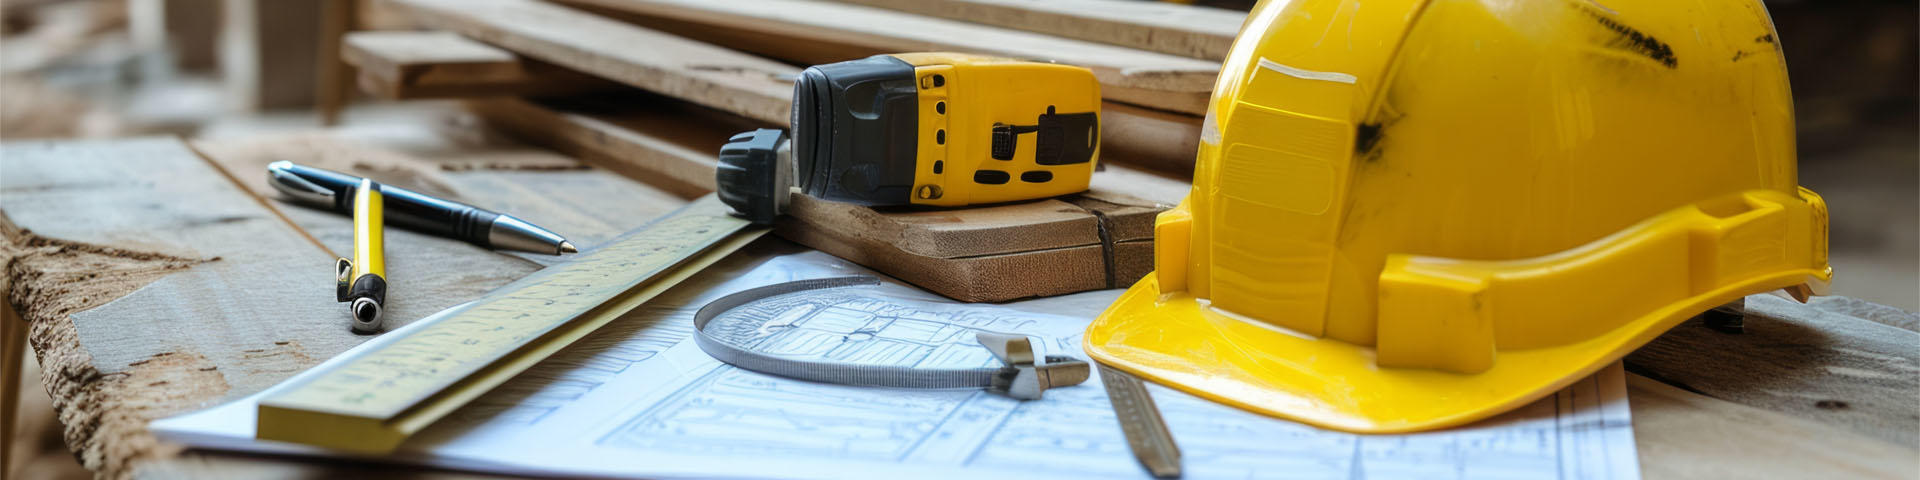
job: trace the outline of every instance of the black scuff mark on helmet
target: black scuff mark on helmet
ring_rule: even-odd
[[[1754,39],[1754,43],[1763,44],[1777,51],[1780,47],[1773,34],[1766,34],[1758,36]],[[1737,50],[1730,61],[1735,62],[1739,62],[1748,56],[1758,54],[1744,50]]]
[[[1593,8],[1581,5],[1581,10],[1595,20],[1601,26],[1615,35],[1608,47],[1628,51],[1646,57],[1670,69],[1677,68],[1677,58],[1670,45],[1652,36],[1618,21]]]
[[[1383,134],[1383,124],[1377,121],[1362,123],[1356,126],[1354,148],[1355,154],[1370,162],[1377,160],[1380,156],[1378,151]]]

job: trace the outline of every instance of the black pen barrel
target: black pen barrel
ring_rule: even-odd
[[[460,203],[439,199],[401,188],[385,186],[381,189],[385,195],[387,204],[386,211],[387,219],[390,223],[410,230],[462,240],[484,247],[492,248],[488,234],[493,222],[498,214]]]
[[[385,215],[387,223],[412,231],[461,240],[486,248],[503,248],[553,254],[562,253],[564,239],[522,221],[512,220],[504,233],[509,245],[494,245],[494,237],[501,234],[494,223],[503,215],[466,204],[447,200],[389,185],[382,185],[381,190],[385,199]],[[340,214],[351,215],[353,211],[353,197],[361,178],[339,172],[290,164],[280,167],[317,186],[332,192],[330,209]]]

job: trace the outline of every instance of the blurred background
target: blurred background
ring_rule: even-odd
[[[0,0],[0,141],[152,135],[215,136],[236,131],[320,128],[336,115],[314,108],[338,94],[348,106],[339,118],[348,123],[378,123],[385,111],[409,107],[376,102],[359,94],[342,66],[327,59],[339,56],[324,39],[334,30],[407,29],[410,21],[370,0]],[[1767,0],[1789,65],[1795,99],[1801,183],[1825,196],[1831,209],[1830,246],[1836,277],[1834,292],[1912,311],[1920,310],[1920,106],[1915,102],[1920,83],[1920,37],[1915,34],[1920,12],[1913,1],[1803,1]],[[26,395],[16,450],[1,477],[31,479],[88,477],[65,448],[44,393]],[[1251,1],[1203,0],[1193,3],[1245,11]],[[37,372],[25,374],[28,392],[40,392]]]

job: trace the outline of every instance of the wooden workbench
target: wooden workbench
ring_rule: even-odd
[[[351,226],[347,218],[281,203],[262,179],[265,163],[283,159],[369,175],[376,179],[505,211],[558,231],[586,249],[687,201],[685,197],[499,137],[450,111],[445,117],[401,125],[304,134],[191,141],[163,138],[43,143],[7,142],[0,161],[0,260],[11,319],[23,319],[70,446],[85,466],[107,477],[462,476],[400,467],[332,464],[197,452],[157,442],[144,428],[149,419],[197,409],[256,392],[369,338],[350,334],[332,294],[332,258],[350,252]],[[1630,395],[1640,463],[1648,478],[1709,477],[1914,478],[1920,421],[1920,318],[1909,312],[1833,296],[1807,306],[1758,295],[1748,300],[1745,333],[1722,333],[1696,318],[1628,359]],[[447,240],[389,229],[389,267],[396,290],[389,321],[402,324],[471,298],[554,261],[553,257],[497,253]],[[1128,174],[1144,192],[1183,192],[1160,176]]]

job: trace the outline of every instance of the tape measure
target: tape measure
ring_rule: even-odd
[[[718,298],[699,310],[694,318],[696,344],[716,360],[757,372],[815,382],[860,386],[937,389],[982,388],[1018,399],[1039,399],[1048,388],[1078,385],[1090,377],[1089,363],[1065,355],[1048,355],[1040,363],[1026,335],[980,331],[973,337],[1002,363],[1001,367],[939,368],[804,360],[792,351],[770,353],[757,350],[753,344],[762,341],[767,333],[793,328],[796,318],[819,313],[811,302],[791,300],[789,296],[806,296],[830,290],[879,285],[877,277],[853,276],[787,282],[749,289]],[[872,332],[856,331],[846,334],[872,336]],[[745,336],[747,341],[731,338]]]
[[[449,314],[435,316],[431,324],[409,329],[403,338],[385,339],[371,351],[353,352],[356,358],[313,376],[260,402],[257,437],[367,453],[388,453],[409,436],[550,355],[766,233],[729,213],[727,207],[710,195],[566,262],[551,266],[495,290]]]
[[[1101,365],[1098,371],[1130,450],[1148,473],[1157,478],[1179,478],[1182,473],[1181,451],[1142,380],[1124,371]]]
[[[1101,98],[1098,80],[1089,69],[1074,66],[953,53],[903,53],[809,67],[796,78],[790,133],[764,128],[735,135],[720,153],[717,181],[720,198],[757,223],[770,223],[783,211],[791,188],[820,199],[870,206],[912,205],[953,207],[1054,197],[1086,190],[1098,160]]]

